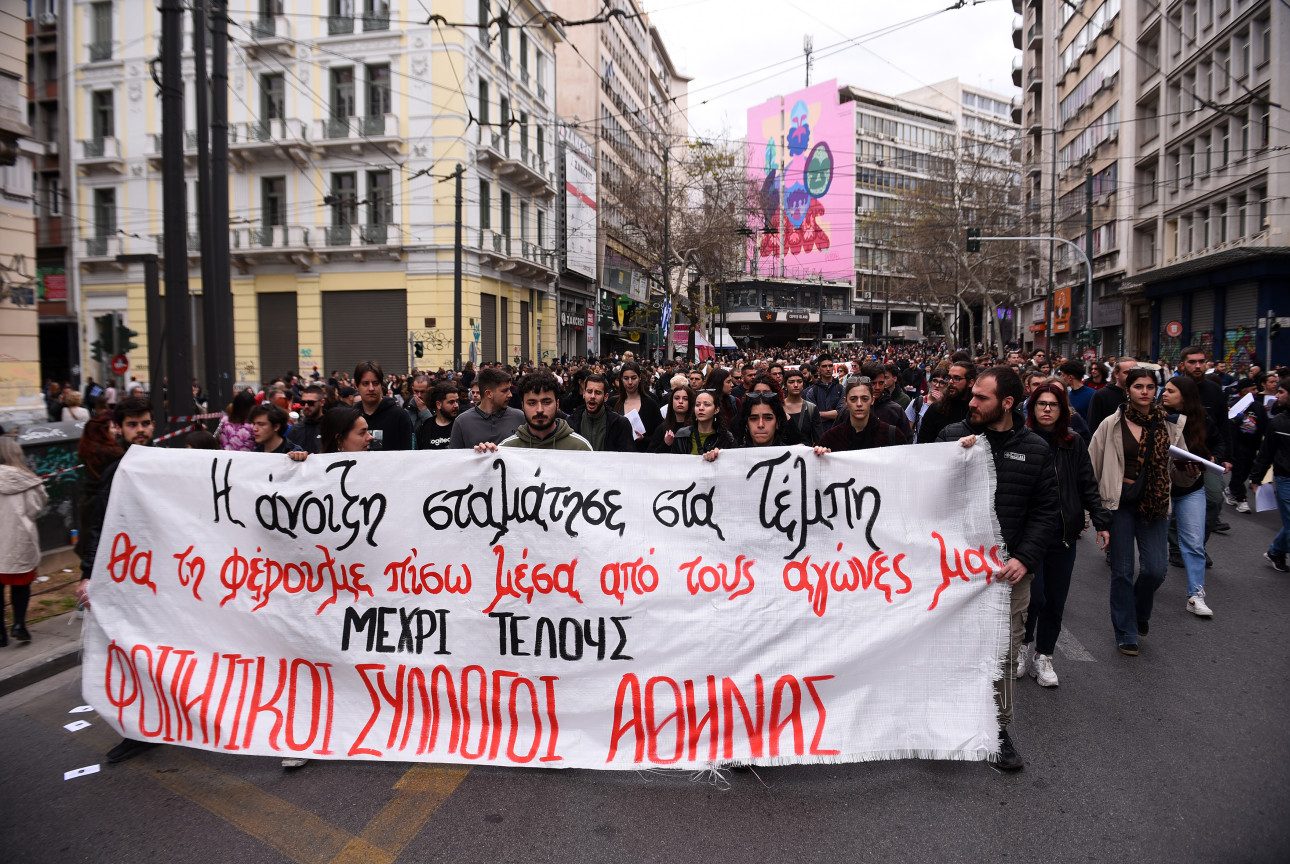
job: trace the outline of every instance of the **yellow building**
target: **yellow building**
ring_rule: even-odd
[[[426,24],[420,7],[403,8],[378,0],[289,3],[243,0],[230,4],[229,113],[231,287],[234,305],[235,381],[254,385],[293,370],[351,370],[357,361],[376,358],[389,372],[447,367],[454,361],[454,168],[463,168],[462,361],[550,359],[556,342],[556,139],[554,47],[563,34],[552,25],[513,26],[510,22],[542,21],[543,7],[529,3],[435,3],[435,11],[453,24]],[[78,235],[73,252],[86,321],[117,311],[139,335],[129,374],[149,379],[149,347],[141,269],[116,263],[117,254],[158,252],[166,227],[188,234],[195,371],[202,370],[199,246],[195,215],[162,212],[160,101],[147,62],[159,53],[160,15],[144,0],[74,3],[73,209]],[[195,200],[196,160],[192,99],[188,99],[186,133],[189,200]]]
[[[18,0],[0,0],[0,13],[8,22],[0,31],[0,410],[41,408],[37,310],[35,304],[35,239],[31,158],[25,148],[32,133],[27,124],[26,44],[21,22],[26,19],[26,5]]]

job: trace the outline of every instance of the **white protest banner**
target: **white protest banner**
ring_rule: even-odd
[[[84,696],[115,729],[133,738],[246,754],[591,768],[842,762],[884,758],[983,759],[998,748],[993,688],[1007,641],[1008,587],[989,578],[1003,557],[993,507],[993,467],[987,448],[940,444],[818,456],[803,447],[724,451],[713,464],[694,457],[526,451],[401,453],[313,456],[298,464],[281,455],[131,448],[117,472],[94,569],[83,665]]]

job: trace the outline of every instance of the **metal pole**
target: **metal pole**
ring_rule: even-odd
[[[184,144],[184,119],[182,65],[182,28],[183,8],[180,0],[161,0],[162,26],[161,51],[163,212],[168,215],[163,225],[166,298],[166,383],[168,390],[168,409],[170,416],[193,414],[193,403],[190,385],[192,370],[190,351],[191,327],[190,320],[185,215],[186,211],[183,150]],[[162,382],[156,381],[153,388],[159,388]]]
[[[463,185],[464,167],[459,162],[454,170],[455,186],[454,217],[455,224],[454,235],[454,352],[452,364],[453,370],[461,370],[462,342],[463,311],[462,282],[463,260],[462,212],[463,206]]]
[[[214,321],[214,343],[207,341],[207,358],[214,349],[216,378],[206,383],[211,390],[208,403],[218,410],[231,401],[233,394],[233,312],[230,285],[229,254],[228,132],[228,21],[225,0],[209,0],[211,12],[211,140],[210,144],[211,164],[209,190],[211,238],[210,245],[212,261],[209,285],[203,285],[203,294],[210,297],[209,304],[203,307],[206,321]]]
[[[218,376],[217,352],[216,348],[218,321],[211,313],[213,304],[210,294],[213,280],[214,255],[211,246],[212,221],[211,200],[211,171],[209,145],[210,132],[206,34],[207,20],[207,0],[193,0],[192,10],[195,83],[194,91],[195,99],[196,143],[198,166],[196,194],[197,225],[199,236],[203,318],[202,335],[204,350],[202,374],[208,391],[215,387]],[[216,400],[209,403],[217,405],[224,404]]]
[[[662,242],[660,264],[664,298],[669,301],[672,295],[669,269],[670,261],[670,185],[669,158],[670,144],[665,135],[659,135],[662,146],[663,213]],[[669,327],[664,330],[662,337],[667,350],[672,350],[672,340],[668,330],[673,325],[669,321]],[[691,335],[697,325],[696,321],[690,320]],[[687,359],[693,360],[693,354],[687,351]],[[673,302],[673,319],[676,313],[676,304]]]
[[[1090,265],[1094,255],[1093,220],[1093,172],[1089,167],[1086,171],[1085,196],[1086,207],[1085,220],[1085,256]],[[1090,281],[1085,298],[1085,318],[1083,326],[1088,343],[1091,347],[1093,338],[1092,327],[1092,311],[1093,301],[1092,286]]]
[[[140,264],[144,269],[145,319],[148,335],[148,345],[147,358],[150,374],[155,377],[162,366],[163,350],[164,311],[161,304],[158,267],[158,256],[154,254],[117,255],[117,262],[123,265]],[[150,399],[155,422],[161,423],[164,414],[163,393],[159,379],[155,379],[150,392]]]
[[[1052,352],[1053,302],[1055,287],[1055,244],[1050,240],[1048,262],[1048,289],[1045,301],[1045,346],[1048,351]],[[1051,152],[1049,237],[1055,237],[1056,212],[1057,200],[1056,190],[1057,184],[1057,145],[1056,112],[1054,107]]]

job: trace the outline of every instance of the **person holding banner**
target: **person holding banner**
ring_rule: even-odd
[[[342,405],[327,411],[324,415],[319,437],[321,454],[340,453],[367,452],[373,438],[363,414],[358,409]]]
[[[1084,439],[1069,428],[1073,414],[1064,385],[1051,380],[1036,388],[1029,397],[1026,424],[1047,442],[1054,452],[1062,526],[1062,539],[1049,548],[1032,585],[1023,643],[1019,653],[1016,676],[1023,677],[1028,670],[1041,687],[1057,687],[1059,683],[1052,661],[1076,559],[1078,538],[1084,529],[1086,511],[1092,519],[1099,549],[1105,549],[1109,543],[1110,513],[1102,506],[1092,466]],[[1033,656],[1030,651],[1032,640],[1035,644]]]
[[[473,447],[476,453],[493,453],[500,447],[513,447],[529,449],[580,451],[592,451],[592,444],[558,416],[559,410],[558,398],[559,384],[553,373],[545,369],[539,369],[523,376],[519,381],[517,389],[522,401],[525,423],[498,445],[486,440]],[[630,447],[630,437],[626,440]]]
[[[1275,497],[1281,521],[1281,530],[1274,538],[1265,555],[1265,559],[1279,572],[1290,572],[1290,568],[1287,564],[1287,555],[1290,551],[1290,380],[1281,379],[1277,386],[1275,407],[1277,411],[1269,422],[1268,429],[1249,476],[1250,483],[1256,494],[1268,470],[1272,469]]]
[[[979,436],[984,436],[990,447],[996,474],[994,507],[1009,558],[995,577],[1010,583],[1010,639],[1003,672],[996,684],[999,726],[999,756],[991,765],[998,770],[1009,772],[1021,771],[1025,765],[1007,731],[1013,716],[1014,690],[1017,654],[1024,637],[1024,616],[1030,604],[1030,584],[1061,525],[1054,454],[1042,437],[1025,427],[1018,409],[1024,395],[1020,376],[1008,366],[994,366],[977,375],[971,385],[968,420],[947,425],[938,433],[937,442],[957,441],[966,448],[974,446]],[[952,371],[963,367],[955,363]]]
[[[1202,466],[1198,463],[1176,460],[1172,474],[1173,483],[1171,489],[1172,519],[1176,532],[1176,541],[1188,581],[1187,611],[1203,618],[1213,617],[1212,611],[1205,601],[1204,578],[1208,561],[1205,548],[1209,535],[1206,524],[1206,492]],[[1183,435],[1188,451],[1212,461],[1224,461],[1225,445],[1215,423],[1208,415],[1195,382],[1189,376],[1176,376],[1165,383],[1161,404],[1175,423],[1179,417],[1184,418]]]
[[[1153,371],[1138,366],[1125,374],[1126,404],[1101,422],[1090,444],[1090,455],[1104,507],[1112,513],[1110,552],[1112,571],[1109,596],[1111,619],[1118,650],[1126,656],[1139,656],[1139,637],[1147,634],[1155,593],[1164,580],[1167,567],[1167,532],[1171,501],[1170,457],[1168,447],[1182,445],[1182,426],[1167,419],[1164,409],[1155,402],[1157,386]]]
[[[735,446],[734,439],[725,427],[725,415],[719,399],[719,391],[714,389],[702,389],[695,395],[693,405],[694,423],[676,431],[671,452],[679,454],[702,455],[711,450]]]

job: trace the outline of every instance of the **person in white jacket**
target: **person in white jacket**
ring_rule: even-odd
[[[30,592],[41,557],[35,518],[48,501],[42,480],[35,475],[25,461],[21,448],[13,437],[0,435],[0,592],[7,584],[14,610],[13,637],[20,642],[30,642],[31,637],[26,627],[26,616]],[[0,593],[0,648],[8,644],[3,611],[3,597]]]

